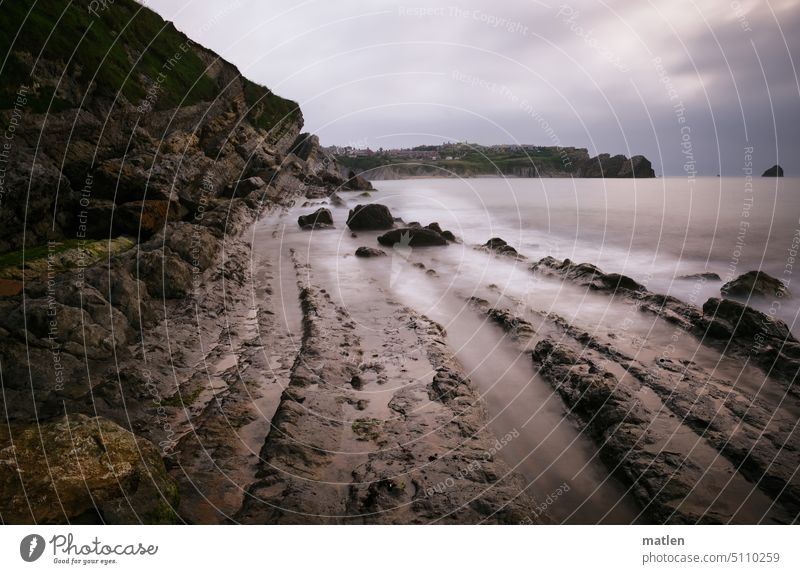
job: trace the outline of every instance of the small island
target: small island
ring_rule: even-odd
[[[784,177],[784,172],[781,166],[776,164],[765,171],[762,175],[762,177]]]

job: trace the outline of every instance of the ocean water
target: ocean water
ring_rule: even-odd
[[[753,298],[747,303],[785,320],[797,335],[797,317],[800,306],[800,259],[796,260],[800,243],[800,178],[700,178],[670,177],[644,180],[555,179],[418,179],[374,182],[377,191],[370,200],[388,205],[395,216],[425,224],[435,220],[470,244],[483,243],[491,237],[501,237],[533,261],[547,255],[596,264],[605,271],[623,273],[646,285],[651,291],[670,294],[690,303],[701,304],[709,297],[718,296],[721,284],[751,270],[762,270],[785,282],[798,297],[778,300]],[[705,272],[718,273],[722,281],[685,280],[681,276]]]
[[[800,216],[800,181],[792,178],[751,181],[732,178],[638,180],[482,179],[419,179],[373,182],[377,190],[367,198],[359,192],[340,192],[346,206],[331,206],[335,228],[303,232],[297,225],[297,215],[311,213],[319,204],[297,205],[286,214],[274,214],[260,224],[269,232],[254,241],[254,250],[277,249],[286,254],[292,249],[310,268],[308,280],[326,288],[334,301],[348,311],[368,340],[370,331],[385,328],[375,316],[395,310],[397,301],[443,324],[448,345],[475,385],[487,407],[490,427],[497,437],[512,432],[520,435],[501,455],[542,498],[568,484],[571,490],[547,510],[551,521],[573,523],[628,523],[644,519],[626,487],[600,461],[595,443],[568,417],[560,397],[509,337],[466,303],[470,295],[491,299],[499,294],[519,312],[555,312],[577,327],[602,338],[613,334],[616,345],[630,353],[654,357],[674,342],[676,327],[650,314],[638,313],[622,300],[530,272],[530,263],[548,255],[596,264],[605,271],[628,274],[655,292],[668,293],[699,306],[709,297],[718,296],[721,283],[749,270],[761,269],[787,282],[800,295],[800,279],[793,283],[793,261]],[[378,247],[378,232],[351,233],[345,224],[349,208],[366,203],[383,203],[406,222],[438,223],[464,240],[444,247],[384,248],[388,256],[363,260],[353,255],[359,245]],[[731,482],[696,486],[687,504],[729,516],[732,522],[756,523],[768,514],[771,502],[731,469]],[[672,358],[691,361],[774,405],[782,403],[783,389],[767,382],[759,369],[721,356],[690,335],[681,336]],[[749,302],[778,316],[794,328],[798,311],[797,298]],[[499,235],[528,258],[524,262],[496,256],[473,247]],[[704,448],[702,438],[683,428],[687,451]],[[681,274],[716,272],[722,281],[685,280]],[[295,284],[294,273],[288,270],[285,283]],[[294,305],[289,296],[283,304]]]

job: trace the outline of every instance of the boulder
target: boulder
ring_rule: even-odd
[[[192,268],[167,246],[164,249],[138,253],[138,268],[134,259],[129,271],[138,279],[145,283],[150,294],[156,297],[167,299],[181,299],[190,295],[193,291],[194,285]]]
[[[332,227],[333,225],[333,218],[330,210],[325,208],[319,208],[318,210],[310,214],[302,215],[298,218],[298,225],[303,229],[308,229]]]
[[[737,338],[745,338],[749,340],[757,336],[765,340],[771,340],[796,342],[788,327],[783,321],[775,319],[759,311],[735,301],[727,299],[710,298],[703,306],[703,313],[708,322],[708,333],[715,337],[728,339]]]
[[[356,257],[365,257],[363,258],[371,257],[386,256],[386,254],[383,250],[375,248],[364,246],[360,246],[355,252]]]
[[[258,176],[255,176],[240,180],[228,186],[224,190],[223,195],[226,197],[235,197],[233,196],[243,197],[258,189],[260,189],[266,186],[266,184],[262,178]]]
[[[392,247],[398,244],[405,246],[417,247],[428,246],[438,246],[447,245],[448,241],[440,234],[432,230],[423,228],[401,228],[392,230],[378,237],[378,242],[382,245]]]
[[[374,189],[372,185],[368,180],[361,176],[356,174],[354,171],[350,170],[348,175],[348,179],[344,185],[345,189],[356,191],[373,191]]]
[[[357,231],[379,230],[390,229],[394,226],[394,218],[386,205],[378,204],[370,204],[362,205],[358,204],[354,209],[350,210],[347,222],[348,227],[352,230]]]
[[[491,251],[501,255],[507,256],[518,259],[525,259],[525,257],[519,254],[516,249],[509,245],[508,245],[506,241],[498,237],[495,237],[488,240],[482,247],[483,249]]]
[[[783,283],[779,280],[761,271],[750,271],[725,284],[720,288],[720,292],[724,295],[738,297],[790,297],[791,294]]]
[[[24,425],[3,425],[0,429],[0,511],[5,523],[29,524],[36,523],[54,524],[89,520],[110,523],[175,523],[177,519],[174,509],[178,501],[177,485],[166,472],[161,455],[153,444],[136,436],[107,419],[76,414],[59,417],[50,421]]]
[[[783,168],[779,165],[776,164],[765,171],[762,175],[762,177],[783,177],[784,173]]]

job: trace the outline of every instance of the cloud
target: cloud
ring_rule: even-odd
[[[246,75],[301,103],[308,127],[329,144],[365,143],[377,148],[459,139],[488,143],[515,141],[546,144],[555,132],[561,143],[614,153],[645,153],[668,175],[682,172],[681,133],[674,106],[681,101],[690,127],[701,174],[741,174],[744,145],[753,145],[757,166],[766,168],[780,157],[791,174],[791,160],[800,156],[800,135],[796,126],[800,100],[796,66],[800,19],[797,0],[676,0],[560,1],[458,2],[324,1],[248,0],[221,7],[201,0],[151,0],[148,4],[196,40],[238,65]],[[676,102],[665,87],[664,74],[679,98]]]

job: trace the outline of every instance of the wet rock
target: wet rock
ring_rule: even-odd
[[[348,227],[354,231],[362,231],[391,229],[394,224],[394,219],[390,211],[385,205],[379,204],[370,204],[362,205],[358,204],[354,209],[350,210],[347,222]]]
[[[561,261],[549,256],[533,264],[529,269],[544,275],[554,275],[561,276],[578,285],[586,286],[592,289],[610,292],[623,291],[630,291],[647,292],[646,288],[631,278],[617,273],[605,273],[595,266],[588,263],[577,264],[568,259]]]
[[[373,191],[374,188],[369,180],[357,174],[352,170],[350,170],[346,181],[343,186],[346,189],[354,191]]]
[[[320,228],[324,229],[333,226],[333,218],[330,210],[325,208],[319,208],[318,210],[312,213],[298,217],[298,225],[303,229],[309,230],[311,229]]]
[[[783,168],[779,165],[776,164],[763,172],[762,177],[783,177],[784,173]]]
[[[65,523],[92,514],[99,520],[115,523],[172,523],[177,521],[174,509],[178,501],[177,487],[166,471],[158,450],[150,443],[106,419],[76,414],[37,424],[0,426],[0,511],[6,523]]]
[[[386,256],[386,253],[382,250],[375,248],[364,246],[360,246],[355,252],[356,257],[365,257],[363,258]]]
[[[779,280],[761,271],[750,271],[723,285],[719,290],[723,295],[739,297],[791,297],[791,294],[783,283]]]
[[[488,240],[481,248],[498,254],[519,260],[527,259],[523,255],[519,254],[517,250],[512,246],[508,245],[506,241],[499,237],[495,237]]]
[[[329,197],[330,204],[337,207],[342,207],[345,205],[345,201],[337,194],[336,193],[332,193]]]
[[[796,342],[788,327],[783,321],[774,319],[763,313],[736,301],[725,299],[710,298],[703,306],[704,316],[710,319],[709,331],[713,336],[728,338],[739,338],[752,340],[756,335],[771,340]]]
[[[378,237],[378,242],[382,245],[392,247],[396,245],[416,247],[429,246],[439,246],[448,245],[448,241],[440,234],[429,229],[421,228],[400,228],[388,232]]]

